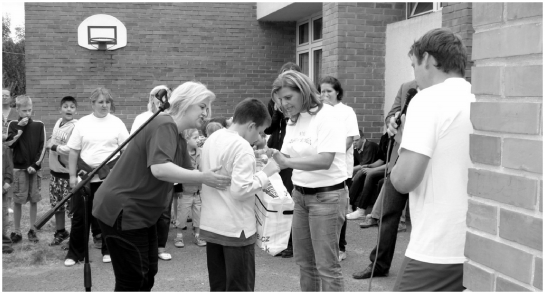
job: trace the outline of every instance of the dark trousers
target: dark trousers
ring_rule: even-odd
[[[154,284],[154,278],[158,271],[158,255],[157,234],[156,225],[146,228],[123,231],[121,226],[122,212],[112,227],[109,226],[99,220],[99,224],[111,253],[111,257],[115,278],[115,291],[151,291]]]
[[[405,257],[401,266],[393,291],[408,292],[461,292],[465,290],[463,283],[463,264],[433,264],[420,261]]]
[[[83,196],[79,194],[72,197],[72,203],[74,210],[74,214],[71,223],[71,227],[69,245],[69,249],[65,259],[72,259],[76,261],[83,261],[85,248],[89,244],[85,244],[85,236],[89,236],[90,227],[94,227],[92,232],[93,236],[97,236],[101,231],[97,221],[92,214],[92,210],[94,195],[102,183],[103,182],[97,182],[93,183],[90,183],[90,194],[88,197],[87,209],[88,221],[88,226],[85,228],[85,210]],[[103,256],[109,254],[108,249],[104,241],[104,236],[102,236],[102,245],[101,252]]]
[[[377,255],[376,246],[372,251],[369,258],[372,264],[377,257],[375,272],[386,273],[389,271],[395,250],[395,247],[397,239],[397,230],[402,212],[407,202],[408,194],[402,194],[397,191],[392,184],[389,177],[384,182],[383,189],[387,189],[385,191],[384,205],[382,211],[382,223],[380,227],[380,232],[379,251]]]
[[[225,246],[209,242],[207,242],[206,250],[207,256],[207,263],[210,287],[210,291],[254,291],[255,281],[255,244],[239,247]]]
[[[379,181],[384,178],[384,171],[371,171],[373,172],[368,172],[364,182],[363,187],[361,191],[355,201],[355,206],[360,208],[365,209],[370,206],[374,205],[377,198],[380,190],[377,186]]]
[[[289,168],[287,168],[280,171],[279,174],[285,187],[290,194],[290,196],[293,189],[293,184],[291,179],[292,175],[293,169]],[[292,248],[292,234],[290,230],[290,234],[288,242],[288,248]]]
[[[157,228],[158,246],[160,248],[165,248],[167,242],[171,219],[171,212],[173,200],[173,189],[170,193],[169,191],[170,203],[169,205],[166,209],[161,215],[158,220],[156,224]]]
[[[347,243],[346,238],[346,232],[347,222],[346,217],[343,224],[341,230],[339,242],[339,247],[340,251],[346,251],[346,247]],[[349,190],[350,190],[352,184],[352,180],[353,179],[349,178],[345,180],[345,183]]]

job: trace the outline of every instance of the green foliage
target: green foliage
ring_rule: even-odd
[[[2,17],[2,68],[3,72],[2,83],[2,87],[10,90],[12,97],[26,93],[25,55],[25,38],[24,27],[15,27],[16,35],[15,41],[10,37],[11,31],[10,27],[11,21],[9,14]]]

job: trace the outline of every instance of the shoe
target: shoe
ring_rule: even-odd
[[[189,216],[188,215],[187,222],[190,223],[192,222],[192,218]]]
[[[3,244],[2,251],[2,253],[8,254],[13,253],[14,250],[11,245],[5,244]]]
[[[158,255],[158,257],[159,259],[167,261],[172,259],[171,255],[168,253],[164,252],[160,252]]]
[[[65,266],[70,267],[76,264],[76,261],[72,259],[66,259],[64,263]]]
[[[347,256],[347,255],[345,251],[340,251],[339,254],[339,262],[340,262],[348,257]]]
[[[398,232],[405,232],[407,231],[407,227],[405,223],[404,222],[400,222],[398,226]]]
[[[102,247],[102,243],[101,234],[97,234],[99,235],[93,236],[93,240],[94,246],[96,249],[101,249]]]
[[[22,235],[23,234],[19,233],[12,232],[10,236],[10,238],[13,244],[20,242],[22,239]]]
[[[181,233],[177,233],[177,235],[175,239],[174,240],[174,246],[178,248],[183,248],[185,246],[183,240],[183,234]]]
[[[8,208],[8,212],[9,214],[13,214],[14,211],[12,210],[14,209]]]
[[[361,209],[362,208],[357,208],[357,210],[353,212],[346,215],[346,218],[349,220],[361,219],[365,218],[365,210]]]
[[[69,250],[69,243],[68,243],[61,245],[61,249],[67,251]]]
[[[195,238],[195,244],[200,247],[206,246],[207,245],[206,241],[203,240],[199,238],[199,235],[196,235]]]
[[[60,245],[64,240],[68,239],[70,235],[68,231],[65,230],[65,231],[61,233],[57,232],[54,233],[54,237],[53,241],[49,244],[49,246],[53,246]]]
[[[282,258],[289,258],[293,257],[293,247],[289,246],[289,247],[282,251]]]
[[[364,221],[365,222],[363,222],[359,224],[360,228],[367,228],[375,226],[378,226],[379,221],[378,220],[374,218],[369,215],[368,215]]]
[[[104,255],[102,260],[104,264],[105,263],[110,263],[111,261],[111,256],[107,254],[105,255]]]
[[[353,274],[353,278],[356,279],[367,279],[371,277],[372,267],[372,265],[369,265],[366,269],[360,272],[357,272]],[[375,269],[375,270],[373,273],[373,277],[384,277],[388,276],[388,272],[384,273],[382,273],[378,271]]]
[[[39,240],[34,230],[31,229],[27,234],[29,241],[32,242],[36,243],[40,241]]]
[[[6,235],[2,235],[3,239],[3,244],[7,244],[11,245],[12,244],[12,240],[8,237]]]

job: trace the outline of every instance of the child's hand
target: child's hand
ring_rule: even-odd
[[[4,183],[3,188],[3,193],[6,193],[10,188],[11,187],[9,183]]]
[[[267,176],[268,177],[272,176],[274,174],[279,172],[280,170],[280,168],[278,164],[275,160],[270,160],[265,166],[262,170]]]
[[[51,148],[53,145],[52,141],[50,138],[47,142],[46,148],[48,149],[52,149]]]
[[[37,172],[36,171],[33,167],[28,167],[27,170],[29,174],[33,174]]]
[[[70,178],[69,182],[70,188],[74,188],[77,184],[77,177],[75,176],[70,176]]]
[[[28,122],[29,118],[28,117],[26,117],[22,119],[18,122],[19,127],[20,126],[26,126]]]

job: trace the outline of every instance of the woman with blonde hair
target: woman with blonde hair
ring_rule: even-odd
[[[154,278],[158,270],[158,244],[156,224],[160,216],[169,204],[170,200],[167,192],[172,189],[173,183],[205,184],[211,187],[222,190],[230,184],[230,178],[215,173],[221,166],[205,173],[192,169],[185,139],[178,134],[187,129],[201,127],[205,118],[210,116],[210,107],[215,95],[203,85],[197,82],[186,82],[175,89],[169,98],[170,108],[156,117],[133,139],[104,183],[97,192],[92,213],[97,218],[110,252],[115,276],[115,291],[150,291],[154,284]]]
[[[281,168],[293,168],[292,180],[294,187],[292,197],[295,203],[292,226],[293,252],[296,262],[300,267],[300,285],[302,291],[344,291],[344,283],[340,263],[338,259],[340,231],[345,218],[347,202],[347,192],[344,182],[347,178],[345,148],[346,134],[344,125],[331,105],[323,104],[314,85],[306,75],[290,70],[279,75],[273,84],[272,97],[285,116],[289,118],[281,151],[273,150],[274,158]]]

